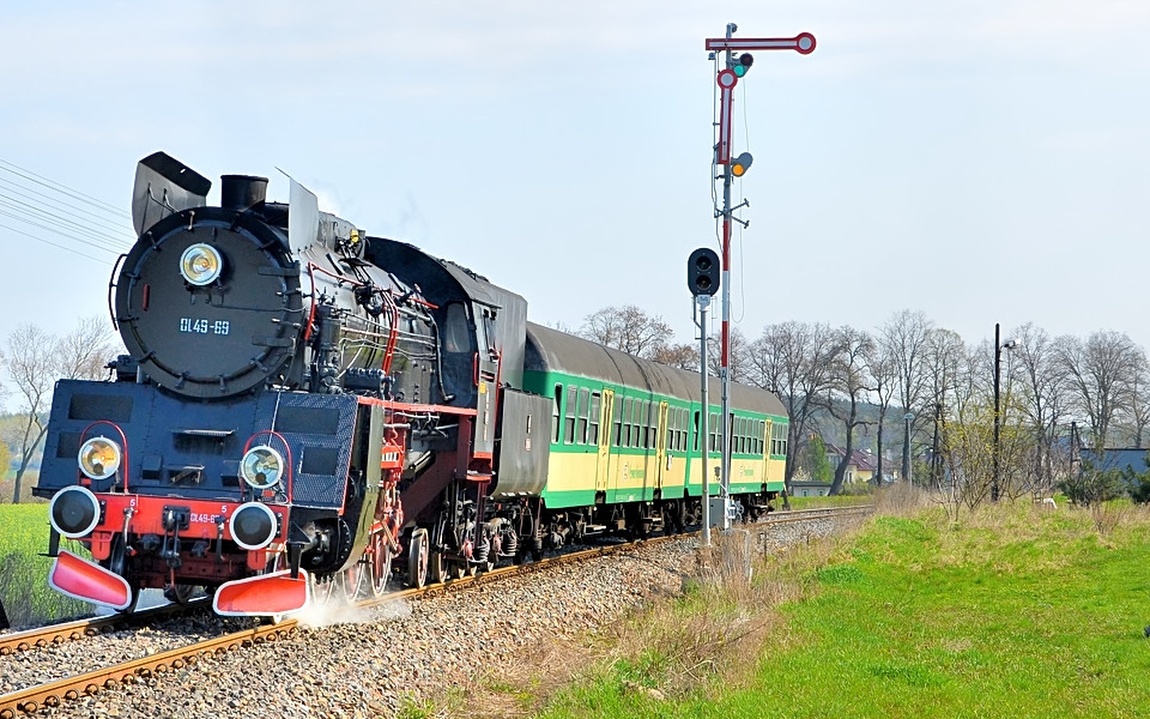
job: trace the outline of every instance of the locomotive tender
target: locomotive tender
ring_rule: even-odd
[[[214,592],[213,607],[222,614],[267,615],[300,609],[310,594],[385,592],[395,566],[413,587],[530,555],[597,533],[645,534],[661,526],[671,532],[698,521],[701,502],[701,450],[719,454],[718,412],[711,406],[711,437],[699,439],[699,377],[528,322],[526,300],[465,268],[394,240],[368,236],[350,223],[320,210],[315,196],[293,180],[288,204],[266,200],[266,177],[224,175],[219,207],[206,204],[211,182],[161,151],[140,160],[133,195],[133,222],[140,239],[117,263],[110,286],[112,316],[129,353],[111,364],[115,381],[62,380],[56,384],[37,495],[50,499],[50,585],[67,595],[128,611],[144,587],[162,588],[180,602],[197,586]],[[731,495],[753,516],[782,488],[788,422],[779,399],[764,390],[733,385]],[[83,543],[92,560],[60,548],[60,537]]]

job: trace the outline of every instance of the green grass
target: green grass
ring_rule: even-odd
[[[791,509],[796,510],[816,509],[818,508],[848,506],[873,503],[875,498],[873,493],[869,494],[858,494],[812,497],[788,497]],[[782,500],[776,500],[774,504],[778,508],[782,508]]]
[[[0,600],[14,629],[92,613],[90,605],[64,596],[49,588],[47,578],[52,559],[39,555],[47,550],[49,531],[47,503],[26,503],[17,505],[0,503]],[[69,546],[72,551],[81,553],[79,546]]]
[[[1089,511],[1041,512],[1022,505],[981,509],[958,526],[948,523],[937,508],[910,517],[876,517],[858,536],[804,566],[791,557],[759,573],[760,583],[795,583],[802,598],[782,604],[772,629],[756,637],[750,660],[728,651],[699,681],[676,687],[684,665],[669,649],[666,637],[625,648],[552,697],[542,717],[908,717],[1133,717],[1150,715],[1150,641],[1142,632],[1150,620],[1150,515],[1129,510],[1109,532],[1100,535]],[[690,595],[677,601],[670,620],[684,623],[715,604],[693,600]],[[723,622],[702,625],[711,633]]]

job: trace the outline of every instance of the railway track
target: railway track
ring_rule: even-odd
[[[16,719],[108,689],[143,681],[191,666],[205,659],[241,648],[283,640],[304,627],[299,619],[288,618],[280,621],[226,634],[9,693],[0,696],[0,719]],[[636,543],[621,543],[572,552],[521,565],[512,565],[418,589],[396,591],[377,599],[363,599],[355,603],[356,608],[367,608],[402,600],[433,596],[526,573],[544,571],[557,565],[587,560],[633,549]],[[85,620],[2,636],[9,653],[92,636],[111,626],[117,626],[133,619],[120,616]],[[758,526],[844,517],[873,511],[871,506],[860,506],[774,513]],[[169,606],[138,613],[133,620],[156,618],[160,609],[172,610]],[[655,544],[683,537],[679,535],[647,539],[642,543]]]
[[[131,614],[117,614],[85,618],[63,623],[48,625],[0,635],[0,658],[35,648],[41,648],[69,641],[74,641],[104,633],[120,627],[146,624],[162,618],[204,609],[209,606],[209,598],[201,597],[183,604],[170,604],[141,610]]]

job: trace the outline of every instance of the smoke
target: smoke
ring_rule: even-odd
[[[319,628],[342,624],[362,624],[403,619],[411,616],[411,608],[408,602],[399,600],[371,606],[361,606],[342,597],[335,596],[322,601],[309,596],[308,603],[297,613],[290,616],[296,619],[301,627],[310,628]]]

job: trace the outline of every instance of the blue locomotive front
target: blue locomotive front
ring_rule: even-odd
[[[138,165],[132,215],[140,238],[114,273],[114,318],[129,353],[113,363],[117,382],[63,381],[56,386],[37,495],[50,498],[52,585],[63,593],[121,609],[130,608],[142,587],[162,587],[179,600],[199,585],[214,590],[216,610],[226,614],[277,613],[300,608],[308,598],[307,574],[327,578],[378,553],[375,585],[385,584],[403,518],[395,498],[406,438],[397,434],[390,407],[398,403],[442,401],[434,318],[419,293],[362,259],[364,237],[352,224],[318,210],[315,196],[293,182],[291,206],[268,202],[264,177],[224,176],[219,207],[205,205],[210,182],[161,152]],[[79,540],[90,550],[93,562],[59,548],[60,537]]]

